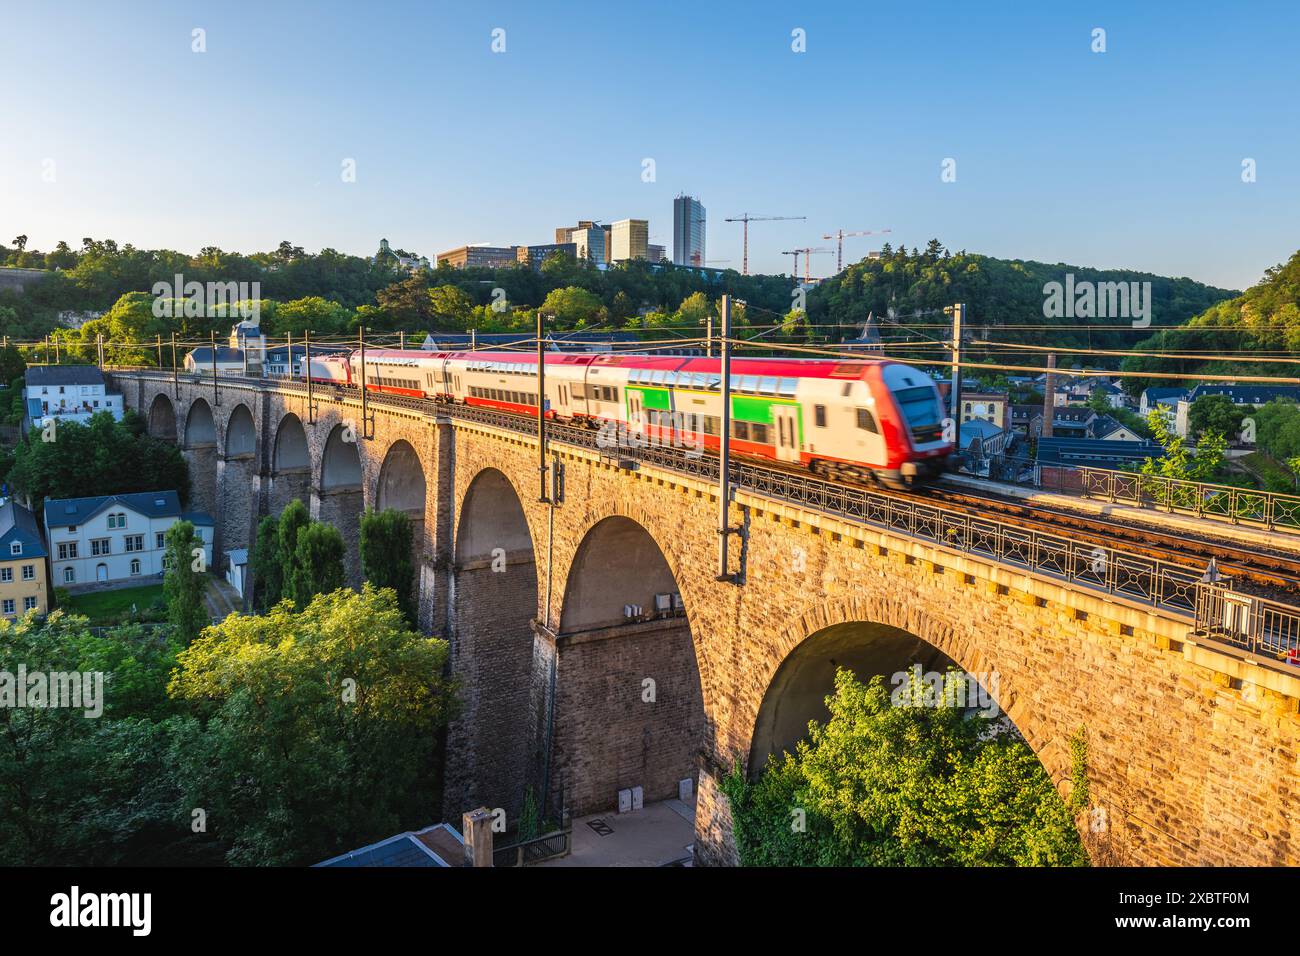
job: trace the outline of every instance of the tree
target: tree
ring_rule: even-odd
[[[442,284],[428,291],[435,327],[440,329],[461,330],[468,328],[473,310],[473,304],[468,294],[458,287],[450,284]]]
[[[182,754],[182,776],[190,806],[204,806],[230,845],[226,860],[235,865],[306,865],[438,818],[440,780],[435,750],[429,743],[455,710],[454,689],[443,677],[449,645],[408,629],[391,593],[366,586],[361,593],[344,590],[318,596],[297,613],[284,603],[262,616],[230,616],[181,653],[170,687],[170,694],[210,713],[204,736]]]
[[[1161,459],[1146,459],[1140,466],[1140,473],[1147,476],[1194,482],[1205,482],[1210,480],[1222,464],[1227,441],[1221,434],[1211,433],[1203,434],[1199,443],[1194,450],[1188,448],[1184,439],[1171,430],[1168,419],[1159,409],[1154,409],[1147,415],[1147,423],[1155,440],[1163,447],[1165,454]]]
[[[272,323],[267,323],[277,335],[291,334],[300,341],[304,333],[331,335],[347,331],[351,316],[349,310],[339,303],[319,296],[311,296],[277,304],[273,311],[274,318]]]
[[[188,464],[175,444],[144,434],[143,421],[134,411],[127,411],[119,423],[107,412],[96,413],[86,423],[58,422],[48,434],[33,429],[31,440],[19,444],[10,477],[14,485],[34,500],[45,498],[67,498],[175,489],[183,505],[188,501],[190,484]]]
[[[10,383],[17,379],[22,379],[26,369],[26,362],[21,353],[16,347],[11,345],[0,349],[0,382]]]
[[[926,683],[915,672],[891,695],[878,675],[864,685],[844,668],[837,670],[828,723],[811,723],[809,738],[797,744],[796,753],[773,760],[752,785],[738,770],[722,784],[730,799],[738,849],[744,865],[1083,865],[1088,861],[1069,811],[1033,752],[1013,733],[989,733],[987,720],[967,715],[957,699],[941,693],[928,700]],[[792,827],[792,807],[803,811],[802,827]],[[964,680],[967,676],[954,669],[946,680]]]
[[[554,315],[556,328],[562,330],[572,329],[591,323],[604,306],[598,296],[584,288],[570,286],[552,290],[546,297],[541,307],[543,312]]]
[[[316,595],[331,593],[345,585],[343,562],[345,551],[344,540],[336,527],[312,521],[298,532],[291,572],[286,576],[285,591],[298,608],[305,608]]]
[[[258,608],[265,610],[277,604],[283,597],[283,558],[280,551],[280,522],[276,517],[268,515],[259,520],[252,559],[254,589]]]
[[[207,589],[206,568],[202,542],[195,532],[194,525],[188,521],[177,521],[167,530],[166,537],[164,590],[169,621],[176,630],[178,638],[185,643],[193,641],[208,622],[208,613],[204,598]]]
[[[414,587],[414,567],[411,556],[413,531],[410,520],[405,513],[394,509],[386,509],[380,512],[367,510],[361,519],[360,534],[360,551],[363,577],[377,588],[392,588],[396,594],[399,607],[413,627],[417,622]]]
[[[281,563],[281,599],[290,597],[290,583],[295,565],[298,538],[301,530],[311,523],[309,512],[301,500],[295,498],[282,511],[279,520],[278,545],[277,549]]]
[[[1200,438],[1205,432],[1212,432],[1233,440],[1241,432],[1243,420],[1248,412],[1241,407],[1234,404],[1229,396],[1221,394],[1210,394],[1198,397],[1190,406],[1188,418],[1189,430],[1194,438]]]

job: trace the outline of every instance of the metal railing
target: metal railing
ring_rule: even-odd
[[[572,827],[571,823],[564,827],[514,844],[493,849],[493,867],[525,866],[568,855],[572,848]]]
[[[989,457],[989,480],[1019,483],[1018,477],[1032,475],[1034,486],[1053,492],[1187,514],[1207,519],[1258,525],[1268,530],[1300,533],[1300,496],[1213,483],[1197,482],[1087,466],[1048,462],[1012,456]]]
[[[1282,662],[1286,665],[1300,667],[1300,609],[1214,585],[1202,585],[1198,588],[1194,630],[1198,635],[1235,646],[1269,660]]]

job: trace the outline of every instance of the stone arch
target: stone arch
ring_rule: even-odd
[[[451,631],[457,675],[471,692],[464,695],[464,711],[450,730],[448,741],[449,764],[458,768],[457,779],[448,783],[447,806],[450,812],[471,805],[501,806],[512,821],[522,808],[526,787],[541,797],[541,782],[545,772],[544,700],[536,683],[534,620],[538,606],[538,577],[533,538],[519,494],[503,472],[487,467],[476,474],[466,488],[454,532],[451,592],[454,596]]]
[[[363,474],[359,438],[348,424],[340,423],[330,428],[322,448],[318,480],[312,494],[311,512],[314,519],[331,525],[339,530],[345,545],[344,569],[346,582],[350,587],[359,588],[362,582],[359,542],[360,517],[364,509]]]
[[[556,771],[549,785],[566,787],[565,801],[576,815],[614,807],[620,790],[640,786],[646,802],[676,797],[683,778],[697,786],[701,753],[707,750],[704,687],[694,639],[674,572],[667,555],[642,522],[617,513],[603,518],[589,528],[575,551],[565,581],[556,644],[553,757]]]
[[[1070,777],[1069,742],[1054,739],[1047,729],[1048,721],[1034,709],[1029,698],[1018,695],[1013,676],[987,657],[977,639],[936,623],[904,598],[884,594],[822,603],[793,618],[772,643],[774,651],[768,671],[755,677],[757,686],[765,689],[763,700],[752,714],[745,739],[750,742],[751,761],[762,745],[754,739],[768,729],[760,723],[772,718],[764,713],[768,696],[789,661],[796,655],[809,655],[803,666],[816,663],[819,651],[822,657],[852,642],[852,628],[862,628],[858,635],[882,642],[875,648],[875,660],[890,651],[906,655],[906,665],[914,660],[934,669],[949,660],[971,675],[998,674],[996,686],[985,687],[1037,756],[1063,796]],[[799,648],[820,635],[838,643],[809,644],[804,652]],[[874,656],[869,648],[865,656],[856,659],[866,661]],[[786,716],[787,726],[794,718]]]
[[[175,442],[178,436],[176,415],[174,406],[171,400],[165,393],[159,392],[154,397],[150,405],[148,416],[148,433],[154,437]]]
[[[187,412],[183,442],[184,449],[193,449],[211,446],[216,447],[217,435],[215,423],[211,408],[205,399],[197,398],[191,404]]]
[[[272,472],[277,475],[288,472],[311,471],[311,458],[305,430],[300,418],[291,412],[284,415],[276,430],[272,459]]]
[[[420,458],[410,443],[400,438],[390,446],[381,464],[376,491],[377,511],[390,508],[406,512],[415,521],[423,522],[426,505],[426,480]]]
[[[253,414],[245,404],[240,403],[235,406],[230,415],[225,428],[225,458],[242,458],[255,456],[257,443],[257,432]]]
[[[338,490],[361,490],[363,473],[357,437],[349,425],[339,424],[333,427],[329,433],[324,446],[321,459],[319,485],[322,492]]]

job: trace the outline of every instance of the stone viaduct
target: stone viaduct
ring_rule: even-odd
[[[729,808],[717,780],[738,765],[751,772],[802,736],[809,719],[822,717],[835,666],[850,666],[862,676],[953,662],[971,674],[998,674],[996,697],[1065,797],[1071,790],[1070,738],[1086,730],[1091,820],[1105,819],[1106,859],[1137,864],[1300,864],[1300,824],[1287,807],[1300,797],[1300,679],[1192,638],[1187,619],[784,501],[738,490],[732,508],[742,583],[716,581],[717,493],[714,483],[643,463],[636,468],[578,446],[554,443],[550,449],[564,489],[556,504],[540,501],[536,437],[425,408],[373,403],[368,424],[355,398],[319,388],[311,410],[301,386],[173,380],[165,374],[113,373],[127,406],[147,417],[151,433],[178,441],[192,466],[194,504],[217,518],[217,554],[249,545],[257,519],[298,497],[345,533],[354,585],[358,580],[357,520],[364,507],[404,509],[415,521],[421,628],[449,639],[464,712],[448,732],[445,819],[480,804],[518,814],[526,788],[577,815],[614,807],[618,789],[640,785],[647,801],[677,795],[679,780],[692,779],[697,795],[695,855],[700,864],[735,863]]]

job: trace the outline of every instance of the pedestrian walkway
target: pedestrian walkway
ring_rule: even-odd
[[[690,864],[694,839],[694,800],[688,803],[672,799],[645,805],[642,810],[620,814],[613,811],[589,815],[572,821],[572,851],[568,856],[536,865],[562,867],[647,867]]]
[[[223,578],[209,574],[207,591],[204,596],[205,604],[211,617],[217,621],[223,620],[231,613],[241,612],[243,608],[243,603],[238,593],[230,583]]]

